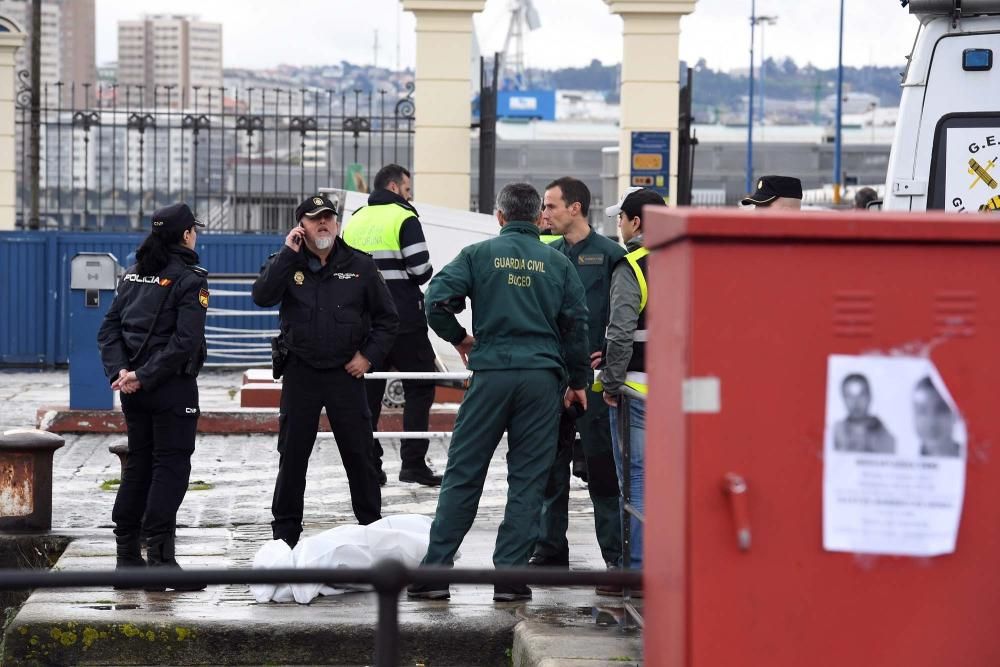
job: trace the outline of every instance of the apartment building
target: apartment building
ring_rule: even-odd
[[[63,86],[64,102],[68,102],[75,84],[77,95],[83,95],[83,83],[93,83],[96,79],[95,52],[95,0],[47,0],[42,3],[41,55],[41,81],[43,85],[61,82]],[[28,37],[23,47],[16,53],[16,65],[18,70],[30,71],[30,61],[32,33],[32,0],[0,0],[0,13],[18,23]]]
[[[196,17],[181,15],[151,15],[138,20],[118,22],[118,84],[144,86],[146,104],[171,107],[190,106],[194,99],[194,88],[222,87],[222,24],[199,21]]]

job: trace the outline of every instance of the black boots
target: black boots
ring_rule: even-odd
[[[120,535],[116,535],[116,569],[133,568],[144,568],[146,564],[142,557],[140,549],[140,534],[137,530],[136,532]],[[115,586],[114,590],[127,590],[133,587]]]
[[[174,556],[174,537],[172,533],[148,536],[147,541],[147,563],[150,568],[171,568],[164,571],[180,571],[181,569]],[[170,590],[181,592],[187,592],[200,591],[206,588],[206,584],[190,584],[184,585],[171,586]],[[161,592],[167,590],[167,586],[159,585],[157,586],[147,586],[144,590],[152,592]]]
[[[415,483],[430,487],[437,487],[441,485],[442,481],[442,476],[434,473],[425,463],[423,467],[407,468],[401,468],[398,478],[402,482],[406,482]]]

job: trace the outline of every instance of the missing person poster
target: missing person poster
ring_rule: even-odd
[[[954,552],[964,496],[967,443],[966,429],[959,410],[932,362],[926,358],[834,355],[828,358],[827,394],[824,453],[823,538],[825,550],[889,555],[932,556]]]

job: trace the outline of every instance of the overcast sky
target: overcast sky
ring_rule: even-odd
[[[97,0],[97,55],[99,64],[117,59],[117,22],[147,13],[185,13],[223,24],[223,55],[225,67],[265,68],[281,64],[309,65],[341,62],[372,63],[374,56],[374,32],[378,30],[378,65],[395,67],[398,57],[402,67],[412,66],[415,58],[414,15],[402,12],[397,0]],[[594,57],[606,63],[621,62],[621,19],[611,14],[604,0],[534,0],[543,25],[525,38],[527,66],[550,68],[587,65]],[[837,0],[756,0],[757,14],[777,16],[777,24],[765,28],[765,55],[779,59],[790,55],[801,65],[810,62],[825,69],[837,65]],[[918,22],[901,9],[899,0],[845,0],[844,62],[848,65],[902,65],[913,41]],[[682,19],[681,57],[692,64],[703,57],[714,70],[748,66],[750,0],[698,0],[695,13]],[[487,0],[485,11],[476,17],[477,34],[484,54],[503,48],[510,0]],[[761,49],[759,29],[757,47]]]

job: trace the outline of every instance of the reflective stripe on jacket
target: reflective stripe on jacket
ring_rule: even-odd
[[[619,379],[622,370],[626,371],[623,384],[643,394],[648,394],[648,385],[645,366],[645,351],[648,335],[646,324],[645,310],[648,299],[648,286],[646,276],[648,275],[647,258],[649,251],[643,247],[638,247],[625,255],[622,260],[630,267],[638,285],[639,304],[632,302],[637,312],[637,318],[632,336],[631,352],[625,370],[618,366],[611,366],[618,369],[615,374]],[[598,373],[592,386],[594,391],[603,391],[603,383],[598,378]],[[606,344],[603,363],[608,364],[610,356]],[[628,323],[628,328],[624,326],[626,335],[632,323]]]
[[[426,330],[422,293],[419,286],[430,280],[432,272],[427,244],[415,209],[401,197],[387,190],[379,190],[370,196],[368,204],[354,213],[345,226],[343,237],[348,244],[371,255],[391,292],[400,320],[400,333]]]

